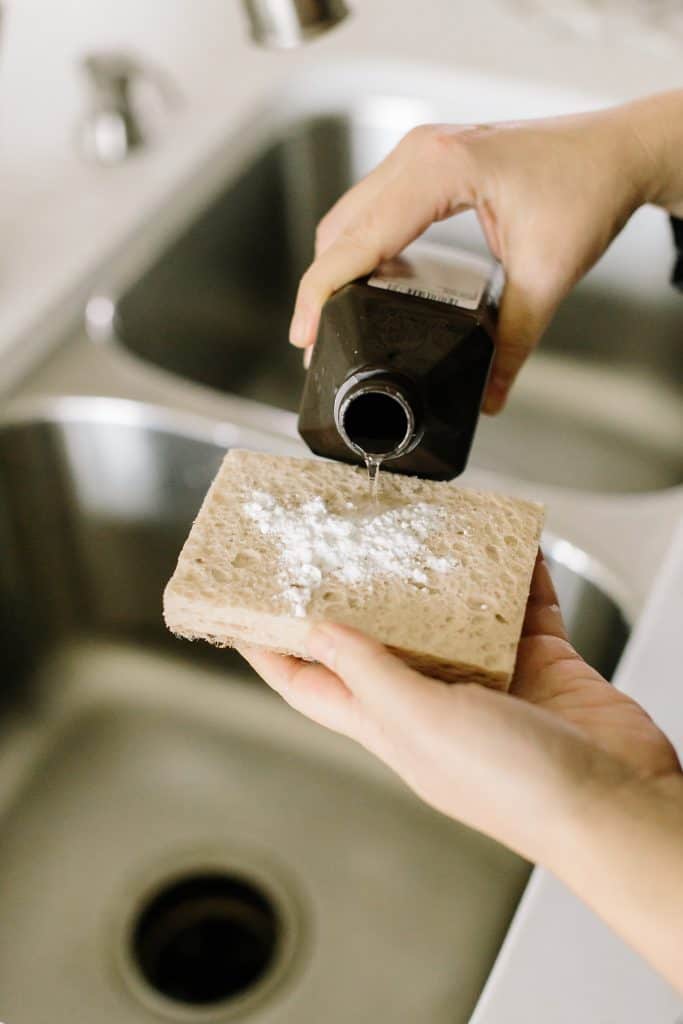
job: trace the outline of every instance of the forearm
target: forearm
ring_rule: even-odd
[[[683,774],[672,775],[633,781],[584,796],[566,815],[567,829],[561,845],[547,866],[617,933],[683,993]]]

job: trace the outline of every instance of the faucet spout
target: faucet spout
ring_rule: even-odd
[[[243,0],[250,27],[252,39],[260,45],[271,48],[285,49],[295,47],[323,33],[340,23],[349,13],[345,0]]]

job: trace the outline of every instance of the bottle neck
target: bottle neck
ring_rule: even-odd
[[[348,447],[367,461],[383,461],[396,458],[412,449],[418,441],[418,419],[415,406],[408,389],[402,382],[386,374],[379,373],[365,376],[351,375],[337,391],[334,409],[335,426]]]

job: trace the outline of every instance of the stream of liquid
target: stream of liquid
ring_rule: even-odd
[[[376,455],[365,454],[365,463],[368,474],[370,497],[374,504],[378,502],[380,490],[380,470],[383,458]]]

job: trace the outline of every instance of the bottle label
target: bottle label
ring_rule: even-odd
[[[493,271],[493,262],[449,246],[419,241],[411,244],[398,256],[381,264],[368,280],[368,284],[377,288],[450,304],[464,309],[477,310]]]

